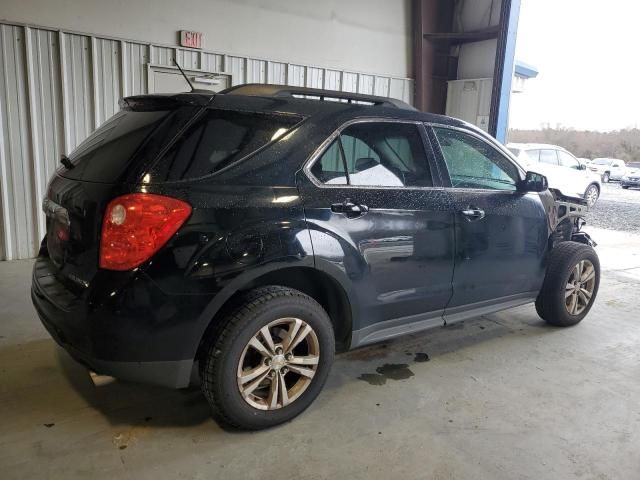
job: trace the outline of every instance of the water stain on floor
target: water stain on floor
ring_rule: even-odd
[[[386,378],[382,375],[377,374],[363,373],[357,378],[364,381],[365,381],[371,385],[375,385],[377,386],[384,385],[386,382]]]
[[[385,364],[375,369],[377,374],[366,373],[362,374],[357,378],[373,385],[384,385],[388,379],[393,380],[405,380],[415,375],[409,368],[408,364]]]

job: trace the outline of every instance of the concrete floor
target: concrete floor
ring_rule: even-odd
[[[258,433],[225,432],[209,418],[207,406],[199,391],[175,391],[117,383],[94,387],[86,371],[55,346],[38,322],[28,299],[31,261],[0,264],[0,479],[97,479],[101,478],[160,479],[378,478],[491,479],[640,479],[640,326],[637,303],[640,298],[640,235],[589,229],[596,240],[604,271],[599,297],[589,316],[577,327],[566,329],[546,327],[530,305],[343,355],[337,359],[325,391],[305,414],[285,426]]]

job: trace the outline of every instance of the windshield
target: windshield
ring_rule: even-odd
[[[611,159],[605,158],[596,158],[592,163],[592,164],[601,165],[608,165],[611,163]]]

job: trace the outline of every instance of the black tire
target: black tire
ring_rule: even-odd
[[[629,186],[622,185],[622,187],[621,185],[622,189],[629,189]]]
[[[550,252],[547,265],[547,270],[543,284],[535,303],[537,314],[549,324],[564,327],[577,324],[588,314],[596,298],[599,286],[600,276],[600,266],[598,257],[593,247],[577,242],[567,241],[559,244]],[[576,315],[569,313],[566,303],[565,291],[573,270],[581,260],[588,260],[593,265],[595,273],[592,295],[585,309]]]
[[[610,181],[610,174],[607,172],[605,172],[602,177],[602,182],[605,183],[609,183]]]
[[[334,334],[332,324],[325,310],[312,298],[296,290],[278,286],[268,286],[251,290],[241,301],[224,319],[218,335],[211,340],[206,357],[202,359],[201,376],[201,384],[202,390],[211,407],[214,418],[229,426],[249,430],[257,430],[267,428],[289,421],[304,411],[315,399],[322,389],[329,373],[333,360],[335,349]],[[237,375],[238,365],[245,347],[261,328],[273,321],[288,317],[299,318],[312,328],[317,337],[320,350],[317,370],[306,390],[295,400],[288,405],[274,410],[261,410],[250,405],[243,397],[238,386]]]

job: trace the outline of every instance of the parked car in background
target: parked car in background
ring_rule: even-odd
[[[588,158],[580,157],[577,158],[579,162],[586,165],[590,164],[593,160]]]
[[[625,172],[626,166],[623,160],[611,158],[595,158],[590,164],[588,169],[600,175],[603,183],[607,183],[611,180],[621,180]]]
[[[589,170],[587,166],[562,147],[548,144],[529,144],[511,143],[506,146],[526,168],[547,176],[549,187],[559,190],[563,195],[582,198],[586,200],[589,207],[593,207],[598,200],[601,190],[601,183],[600,176]]]
[[[627,167],[623,176],[621,180],[621,186],[623,189],[627,189],[631,187],[640,187],[640,163],[632,163]]]

